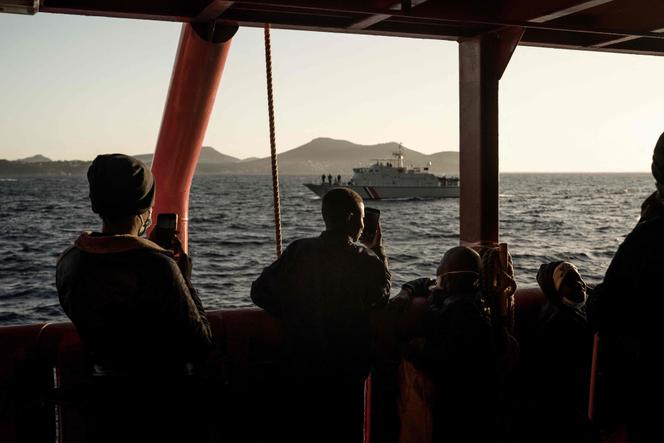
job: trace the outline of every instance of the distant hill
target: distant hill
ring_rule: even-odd
[[[242,160],[222,153],[209,146],[203,146],[199,158],[199,164],[219,165],[220,164],[231,164],[241,162]],[[153,154],[141,154],[133,156],[147,164],[151,164],[152,162]]]
[[[347,141],[328,138],[317,138],[307,143],[278,155],[279,169],[280,174],[291,175],[321,174],[325,173],[350,175],[354,167],[370,164],[374,159],[391,159],[393,154],[398,148],[398,143],[392,142],[373,145],[360,145]],[[430,171],[437,174],[458,174],[459,168],[458,151],[444,151],[429,155],[404,147],[404,161],[406,165],[425,166],[431,161]],[[216,168],[204,168],[209,173],[215,169],[218,173],[235,174],[270,174],[270,159],[267,157],[253,160],[244,160],[237,164],[220,166]]]
[[[375,159],[391,159],[393,154],[398,148],[398,143],[393,142],[370,145],[360,145],[347,141],[328,138],[317,138],[307,143],[278,155],[280,175],[315,175],[326,174],[351,176],[353,167],[370,164]],[[249,158],[242,160],[219,152],[211,147],[207,146],[202,148],[197,170],[198,174],[247,174],[258,175],[271,174],[270,158]],[[51,161],[42,156],[35,156],[28,159],[14,161],[0,160],[0,176],[31,175],[72,175],[85,174],[90,161]],[[437,174],[450,174],[457,175],[459,170],[459,153],[455,151],[444,151],[429,155],[404,147],[404,160],[406,165],[425,166],[431,161],[430,171]],[[134,155],[148,165],[152,162],[152,154]],[[25,161],[37,158],[47,159]]]
[[[22,159],[16,160],[17,162],[26,163],[38,163],[51,162],[52,160],[42,155],[36,155]]]

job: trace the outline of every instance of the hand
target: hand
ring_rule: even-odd
[[[396,313],[402,313],[408,310],[411,304],[411,300],[412,292],[410,289],[404,288],[398,295],[393,298],[389,300],[387,307],[388,311]]]
[[[368,248],[372,250],[382,245],[382,233],[381,229],[380,220],[377,225],[377,228],[375,234],[373,238],[370,242],[364,239],[360,239],[361,242]]]
[[[184,252],[181,241],[176,235],[174,238],[174,249],[173,247],[174,256],[173,257],[177,264],[182,274],[187,281],[191,281],[192,265],[192,261],[190,257]]]

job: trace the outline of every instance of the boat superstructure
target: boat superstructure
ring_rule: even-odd
[[[499,239],[498,197],[498,84],[517,45],[664,56],[664,2],[649,0],[500,0],[489,2],[478,0],[425,1],[365,0],[314,1],[308,0],[165,0],[157,2],[150,0],[0,0],[0,12],[75,14],[89,16],[178,21],[183,23],[182,31],[153,164],[159,188],[154,217],[163,212],[177,212],[186,249],[189,189],[232,38],[238,25],[262,27],[268,23],[275,28],[353,33],[450,40],[459,42],[460,152],[460,240],[465,243],[496,243]],[[0,441],[8,443],[23,441],[83,441],[85,425],[79,410],[67,403],[53,398],[54,388],[67,389],[78,385],[89,370],[79,338],[71,323],[51,324],[0,327],[0,396],[4,401],[11,393],[20,400],[10,411],[0,409]],[[220,353],[209,366],[224,374],[227,388],[236,396],[213,399],[219,403],[231,402],[239,417],[251,417],[244,422],[228,423],[224,441],[261,441],[254,437],[268,421],[270,411],[265,408],[267,393],[258,388],[265,375],[279,371],[279,349],[283,346],[280,325],[258,308],[209,312],[209,318]],[[398,417],[387,405],[394,404],[390,392],[374,379],[367,387],[365,442],[398,442]],[[528,337],[543,297],[539,290],[521,290],[516,294],[515,333],[517,339]],[[316,384],[304,387],[315,393]]]
[[[451,197],[459,197],[459,181],[457,177],[439,177],[429,172],[430,162],[428,166],[421,167],[405,166],[403,149],[400,143],[398,150],[392,154],[393,159],[376,159],[370,166],[353,168],[354,175],[347,183],[305,183],[305,186],[321,197],[329,190],[338,186],[342,186],[350,188],[359,194],[366,200],[397,199],[407,199],[418,198],[425,199]]]

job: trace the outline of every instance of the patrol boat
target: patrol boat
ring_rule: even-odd
[[[342,186],[350,188],[359,194],[366,200],[397,199],[403,199],[420,198],[425,199],[451,197],[458,198],[460,194],[459,189],[459,179],[455,177],[437,176],[429,172],[429,166],[423,167],[405,167],[403,151],[400,143],[398,151],[393,153],[394,160],[390,159],[385,160],[377,159],[370,167],[359,167],[353,169],[354,174],[351,180],[346,183],[339,182],[333,183],[305,183],[304,185],[316,194],[321,197],[332,188]]]

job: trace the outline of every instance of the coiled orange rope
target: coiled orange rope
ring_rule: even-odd
[[[271,163],[274,209],[276,253],[279,257],[282,253],[282,241],[279,186],[278,167],[276,149],[276,143],[273,94],[272,75],[271,49],[270,32],[270,24],[266,23],[264,27],[265,53],[268,107],[270,138]]]

